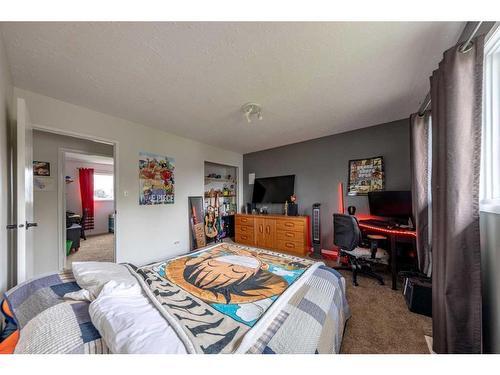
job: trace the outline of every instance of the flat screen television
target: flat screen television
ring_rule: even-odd
[[[252,203],[285,203],[285,201],[290,201],[290,196],[294,194],[294,185],[295,175],[288,175],[286,176],[282,176],[262,178],[256,178],[254,182],[254,186],[252,199]]]
[[[370,212],[371,215],[391,218],[406,219],[412,217],[412,196],[410,191],[380,191],[376,192],[369,192],[368,196]]]

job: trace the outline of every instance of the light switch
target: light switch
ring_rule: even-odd
[[[255,173],[249,173],[248,177],[249,185],[253,185],[254,183],[255,177]]]
[[[128,197],[129,194],[128,191],[124,190],[126,191],[123,191],[123,193],[124,197]]]

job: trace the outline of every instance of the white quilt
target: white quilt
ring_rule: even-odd
[[[144,294],[124,297],[102,294],[90,304],[89,311],[92,322],[102,336],[112,353],[129,354],[186,354],[186,349],[174,330]]]
[[[75,280],[82,289],[80,291],[66,294],[64,298],[91,301],[89,312],[92,322],[103,338],[112,353],[131,354],[162,354],[187,353],[184,345],[175,332],[168,323],[145,295],[136,279],[124,265],[106,262],[75,262],[72,267]]]

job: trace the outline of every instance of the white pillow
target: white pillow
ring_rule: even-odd
[[[139,295],[143,292],[137,280],[124,265],[108,262],[73,262],[72,267],[73,274],[78,285],[83,289],[89,291],[88,296],[84,293],[90,302],[94,300],[99,296],[105,285],[111,282],[106,291],[106,295],[119,295],[124,296]],[[77,297],[69,294],[64,297],[72,298]],[[78,297],[84,297],[81,293]]]

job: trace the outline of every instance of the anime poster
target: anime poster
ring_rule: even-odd
[[[376,157],[365,159],[349,160],[349,167],[348,195],[366,195],[370,192],[376,191],[380,191],[384,189],[384,177],[383,158],[381,157]]]
[[[145,152],[139,152],[139,172],[140,190],[139,205],[174,204],[174,171],[175,159]]]

